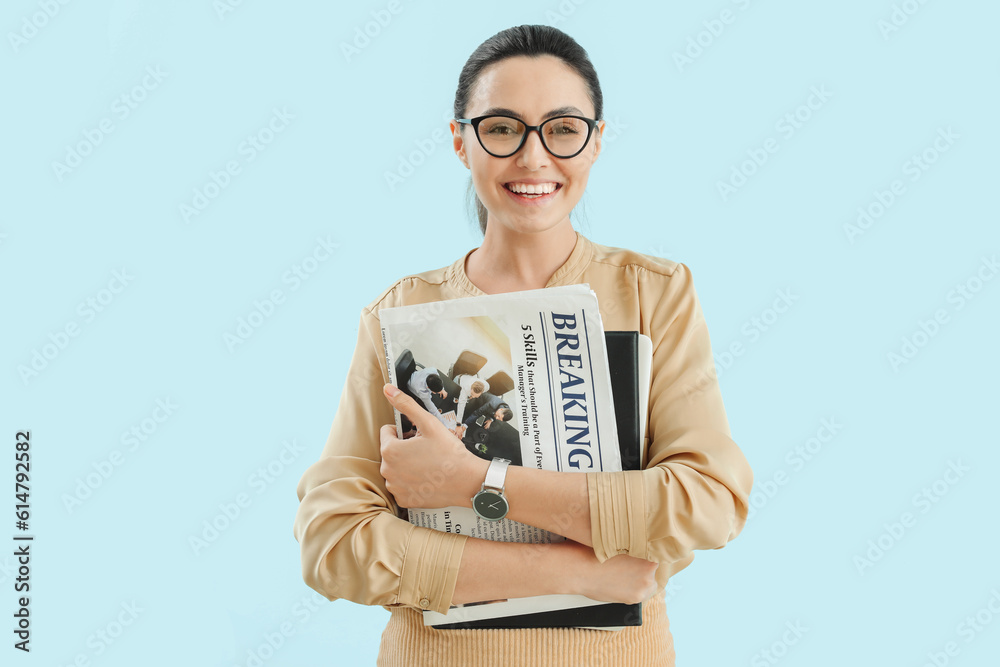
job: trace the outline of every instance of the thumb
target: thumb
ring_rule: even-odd
[[[413,398],[393,385],[388,383],[383,386],[384,394],[391,405],[410,420],[423,433],[428,433],[436,424],[440,424],[437,418],[433,417],[423,406],[418,404]]]

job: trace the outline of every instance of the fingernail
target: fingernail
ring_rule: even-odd
[[[396,397],[399,393],[399,389],[393,385],[387,384],[384,388],[389,397]]]

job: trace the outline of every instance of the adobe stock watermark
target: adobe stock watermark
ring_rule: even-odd
[[[218,512],[208,519],[204,520],[199,532],[189,535],[188,540],[189,546],[195,556],[199,556],[214,543],[239,519],[252,504],[254,496],[246,491],[241,491],[232,499],[218,504]],[[264,465],[260,466],[247,477],[246,485],[258,496],[262,494],[283,475],[289,466],[306,450],[293,439],[284,441],[278,454]]]
[[[15,54],[49,24],[61,11],[63,6],[68,5],[71,0],[38,0],[39,10],[23,17],[18,32],[8,31],[7,37]]]
[[[755,481],[749,499],[748,520],[752,519],[756,513],[774,499],[783,487],[788,484],[793,473],[801,471],[809,462],[813,461],[844,427],[835,417],[822,419],[819,427],[813,436],[806,439],[804,443],[796,445],[787,451],[784,460],[789,467],[790,471],[780,468],[773,473],[770,478],[759,481]]]
[[[853,557],[853,562],[861,577],[905,537],[906,533],[914,528],[920,515],[926,515],[960,482],[971,469],[959,460],[948,460],[948,466],[942,475],[913,495],[910,501],[914,508],[919,511],[919,515],[904,510],[897,520],[883,524],[883,531],[874,539],[870,539],[864,552]]]
[[[400,333],[393,336],[392,344],[398,352],[409,347],[415,340],[419,340],[428,327],[436,321],[444,311],[445,306],[443,300],[425,303],[420,311],[413,311],[408,314],[405,326],[399,327]],[[385,331],[383,331],[383,340],[385,337]]]
[[[672,256],[673,252],[666,246],[660,244],[655,246],[649,245],[647,249],[649,255],[657,259],[667,259]]]
[[[626,281],[615,281],[611,288],[611,293],[599,301],[599,310],[602,320],[606,321],[610,319],[621,309],[634,300],[635,296],[634,286]],[[646,255],[662,267],[663,275],[666,275],[673,262],[669,261],[670,252],[662,246],[654,247],[650,246]]]
[[[244,4],[244,0],[213,0],[212,7],[215,12],[217,17],[220,21],[224,21],[226,17]]]
[[[91,464],[93,471],[75,479],[76,483],[71,493],[65,491],[61,497],[66,512],[70,515],[92,497],[95,491],[104,486],[126,459],[125,453],[119,449],[114,449],[107,456]],[[155,406],[149,415],[121,433],[119,441],[125,452],[135,452],[148,441],[175,412],[180,407],[172,401],[170,397],[156,399]]]
[[[78,651],[73,659],[65,663],[61,662],[58,667],[89,667],[92,659],[98,658],[105,654],[122,636],[128,628],[134,625],[140,614],[146,611],[134,600],[130,602],[120,602],[120,610],[114,613],[113,617],[88,636],[86,640],[86,651]]]
[[[682,586],[676,582],[675,583],[671,577],[668,581],[664,589],[664,598],[665,602],[669,602],[672,599],[680,592],[683,590]]]
[[[256,299],[248,316],[238,318],[236,326],[232,333],[228,331],[223,333],[223,340],[231,354],[241,346],[268,320],[275,314],[278,308],[286,302],[287,295],[279,288],[274,288],[262,299]],[[285,271],[281,277],[282,284],[289,285],[289,293],[294,293],[328,261],[340,244],[332,242],[328,234],[326,238],[318,237],[312,251]]]
[[[918,319],[917,328],[910,334],[902,336],[900,347],[887,353],[887,361],[894,372],[898,373],[901,366],[908,364],[939,334],[944,326],[950,323],[951,317],[947,307],[940,307],[927,319]],[[983,256],[979,265],[972,275],[963,281],[956,284],[946,295],[946,303],[954,304],[953,313],[960,311],[982,291],[985,285],[993,279],[1000,270],[1000,265],[995,254],[988,258]]]
[[[732,4],[736,5],[739,11],[735,11],[728,8],[722,9],[717,16],[706,20],[702,22],[702,29],[688,37],[686,46],[680,51],[675,50],[672,55],[679,73],[683,73],[685,67],[690,66],[721,38],[729,26],[735,23],[741,12],[746,11],[752,4],[752,0],[732,0]]]
[[[866,204],[857,208],[857,217],[853,223],[844,223],[843,229],[850,244],[855,245],[855,239],[863,235],[882,218],[907,191],[907,186],[903,179],[897,178],[890,183],[885,190],[878,189],[874,190],[872,199]],[[950,126],[938,128],[936,139],[919,153],[915,153],[905,160],[901,166],[902,175],[912,183],[916,182],[936,163],[943,153],[948,152],[960,136]]]
[[[82,132],[83,137],[74,144],[67,144],[61,161],[53,160],[51,164],[53,172],[60,183],[69,175],[83,164],[116,128],[115,121],[123,122],[147,100],[150,94],[159,87],[168,75],[157,66],[150,65],[145,68],[145,73],[138,83],[114,99],[110,106],[110,114],[96,122],[94,126],[85,128]]]
[[[17,371],[23,385],[27,386],[30,381],[38,377],[70,344],[81,332],[81,323],[72,317],[56,331],[48,333],[48,341],[30,351],[31,357],[27,364],[18,364]],[[134,279],[125,268],[112,271],[112,277],[105,287],[81,301],[77,304],[76,312],[82,321],[82,325],[90,324],[111,305]]]
[[[255,132],[246,136],[236,148],[237,156],[227,161],[221,169],[209,171],[207,181],[203,186],[193,188],[193,195],[190,201],[179,204],[179,212],[185,223],[190,224],[192,218],[199,216],[230,186],[234,178],[242,173],[244,167],[254,162],[260,154],[267,150],[280,134],[286,130],[295,116],[284,107],[280,109],[274,107],[270,118]]]
[[[988,591],[990,595],[983,606],[974,613],[966,616],[955,628],[955,634],[964,641],[965,645],[971,644],[993,621],[1000,613],[1000,590],[995,587]],[[957,640],[949,640],[940,651],[931,651],[926,653],[927,660],[922,667],[945,667],[951,663],[951,659],[960,655],[962,649]]]
[[[621,121],[620,117],[615,116],[615,119],[605,118],[605,129],[602,138],[602,142],[606,144],[613,144],[621,137],[624,131],[628,129],[628,125]]]
[[[774,125],[775,131],[780,134],[780,138],[770,137],[763,141],[761,147],[754,147],[747,150],[747,159],[732,166],[730,175],[727,181],[717,180],[716,186],[721,198],[724,203],[748,182],[780,149],[782,140],[787,142],[813,118],[815,112],[823,108],[833,95],[824,84],[817,87],[813,85],[804,103],[780,117]]]
[[[341,41],[340,49],[345,58],[346,62],[350,63],[352,59],[358,56],[391,24],[395,16],[399,15],[404,9],[401,0],[390,0],[385,7],[370,12],[371,19],[360,25],[355,26],[353,38],[350,42]]]
[[[891,35],[897,32],[909,22],[912,17],[916,15],[929,0],[904,0],[900,3],[893,3],[892,10],[887,18],[880,18],[876,24],[882,36],[884,41],[889,41]]]
[[[385,170],[383,175],[390,192],[394,192],[396,188],[414,174],[417,168],[424,164],[431,155],[443,144],[450,144],[453,136],[448,128],[448,124],[452,119],[452,114],[446,111],[441,116],[443,127],[437,127],[429,132],[426,136],[413,140],[414,149],[401,153],[397,157],[397,165],[394,171]]]
[[[276,654],[296,632],[302,629],[322,608],[322,604],[330,601],[318,592],[312,591],[292,604],[291,615],[295,622],[289,620],[285,620],[272,630],[263,634],[255,646],[246,650],[246,659],[237,664],[246,667],[261,667],[273,658]]]
[[[741,325],[740,331],[744,338],[733,342],[720,353],[713,353],[714,364],[710,370],[702,370],[693,383],[685,387],[684,394],[686,398],[690,398],[703,390],[715,381],[721,378],[724,372],[733,366],[737,358],[745,354],[749,346],[758,341],[766,332],[770,331],[780,318],[790,310],[792,306],[800,297],[792,293],[790,288],[776,290],[776,297],[770,306],[766,307],[758,314],[753,315]]]
[[[789,653],[790,648],[796,645],[809,629],[803,626],[800,620],[793,621],[786,621],[785,626],[786,630],[782,634],[780,638],[773,641],[770,645],[754,654],[750,661],[751,667],[765,667],[776,664]]]
[[[576,13],[577,8],[585,4],[587,0],[561,0],[558,5],[552,6],[546,9],[542,23],[555,27],[569,20]]]
[[[9,554],[0,558],[0,585],[4,585],[15,579],[15,576],[19,574],[19,565]]]

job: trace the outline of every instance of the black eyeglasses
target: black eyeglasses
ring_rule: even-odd
[[[490,155],[501,158],[513,155],[523,146],[530,131],[538,131],[543,147],[556,158],[570,158],[579,154],[587,144],[592,133],[597,126],[598,121],[580,116],[560,116],[547,119],[537,126],[529,126],[515,117],[502,115],[490,115],[469,119],[454,119],[460,123],[471,124],[482,147]]]

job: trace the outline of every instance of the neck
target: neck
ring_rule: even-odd
[[[488,225],[482,245],[471,253],[466,261],[466,272],[472,282],[484,292],[488,294],[544,288],[555,272],[569,259],[577,241],[577,235],[568,217],[562,223],[548,230],[530,233],[518,232],[498,224]]]

